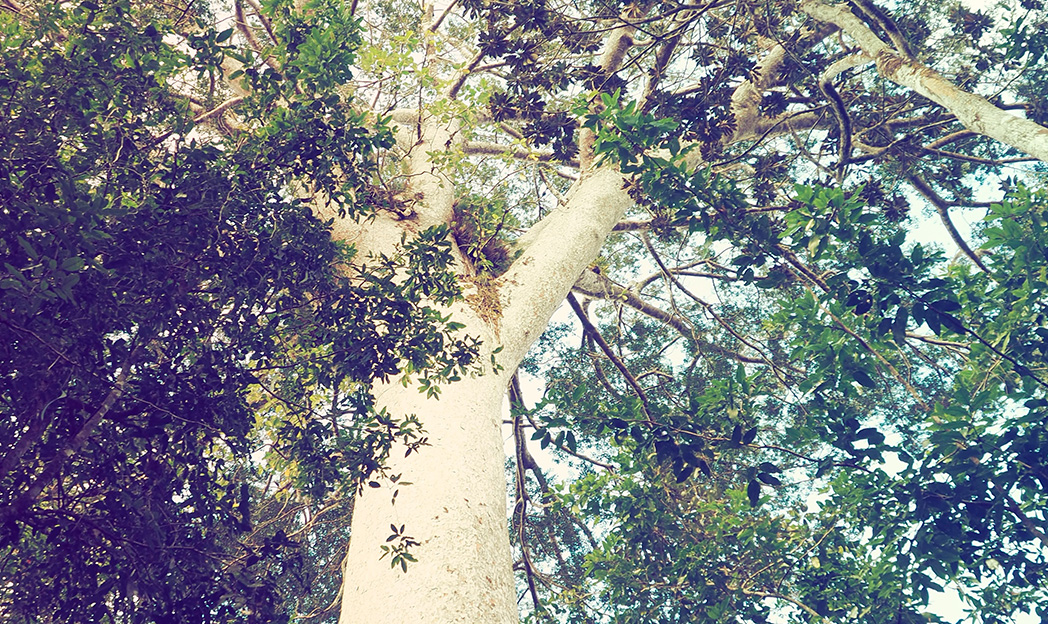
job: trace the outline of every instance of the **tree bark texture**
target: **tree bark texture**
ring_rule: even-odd
[[[611,168],[583,174],[562,206],[537,223],[508,272],[496,278],[475,281],[460,262],[464,299],[447,310],[454,320],[465,325],[463,332],[483,340],[479,361],[485,372],[442,387],[439,399],[428,399],[415,385],[393,382],[375,388],[376,406],[395,416],[417,415],[425,431],[429,444],[405,457],[404,449],[393,448],[388,475],[400,475],[397,484],[385,479],[380,488],[368,488],[356,499],[343,590],[341,624],[446,623],[459,622],[505,624],[518,621],[507,519],[504,442],[501,427],[503,400],[508,380],[581,273],[595,260],[602,244],[631,203],[621,174]],[[346,220],[336,223],[334,236],[356,244],[360,261],[368,253],[391,252],[402,236],[449,220],[454,199],[450,181],[441,176],[438,154],[455,146],[455,127],[434,118],[399,127],[398,141],[408,152],[407,164],[412,193],[419,198],[412,221],[382,216],[363,224]],[[402,524],[406,535],[419,543],[410,551],[417,559],[405,572],[382,556],[381,546]],[[500,369],[492,371],[491,355]]]

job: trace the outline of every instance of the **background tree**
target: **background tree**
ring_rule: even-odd
[[[427,362],[398,351],[405,382],[372,385],[377,413],[419,416],[426,444],[397,448],[355,502],[342,605],[343,622],[514,622],[518,595],[527,598],[526,617],[572,621],[815,621],[824,617],[872,622],[929,622],[928,593],[949,582],[986,622],[1034,608],[1044,600],[1044,374],[1045,200],[1041,185],[1048,135],[1043,123],[1044,7],[1033,1],[982,13],[947,3],[916,4],[895,12],[858,0],[852,3],[493,3],[465,0],[441,5],[234,3],[231,34],[216,33],[204,84],[213,100],[199,114],[237,155],[243,137],[257,131],[281,146],[296,177],[277,179],[264,206],[294,197],[333,222],[333,238],[356,247],[345,277],[359,280],[396,253],[448,257],[456,277],[424,273],[438,263],[421,257],[382,286],[425,295],[471,339],[458,350],[485,368],[457,375],[451,359],[437,367],[447,385],[417,373]],[[338,151],[340,115],[393,129],[396,141]],[[959,252],[954,256],[916,239],[911,204],[926,205]],[[579,476],[558,489],[531,456],[531,443],[563,453]],[[512,411],[514,509],[506,510],[502,407],[508,385]],[[544,396],[530,408],[512,378],[519,365],[540,379]],[[986,211],[979,231],[961,234],[951,213],[968,207]],[[343,26],[357,19],[364,27],[356,60],[345,59]],[[318,120],[324,129],[300,140],[286,110]],[[566,298],[582,332],[547,324]],[[352,199],[379,209],[361,219],[327,202]],[[198,34],[184,27],[178,44],[203,49]],[[341,83],[337,96],[317,97],[314,86]],[[298,344],[298,327],[278,328]]]
[[[233,30],[216,30],[206,6],[157,7],[120,2],[64,4],[46,2],[22,7],[7,2],[0,23],[0,173],[0,363],[0,614],[9,622],[279,621],[333,602],[342,546],[324,580],[314,570],[328,546],[308,531],[346,513],[355,486],[377,469],[395,436],[418,442],[418,423],[372,411],[366,382],[399,373],[404,363],[439,376],[469,362],[471,350],[421,298],[448,299],[455,290],[441,279],[446,253],[441,245],[411,247],[351,277],[338,273],[353,251],[332,242],[326,228],[288,189],[302,180],[326,192],[333,206],[361,215],[372,208],[347,196],[368,186],[371,153],[389,143],[389,132],[347,109],[330,75],[302,70],[295,76],[257,81],[251,95],[236,101],[251,121],[216,132],[225,93],[214,87]],[[340,52],[321,68],[337,76],[347,75],[356,27],[348,21],[337,29]],[[417,266],[414,284],[395,284],[390,277],[407,263]],[[181,46],[167,42],[172,33],[191,33]],[[301,146],[323,146],[310,156]]]

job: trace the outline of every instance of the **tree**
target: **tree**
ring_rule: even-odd
[[[232,141],[261,127],[288,152],[289,163],[327,163],[275,182],[281,202],[293,195],[332,223],[332,236],[357,250],[344,269],[352,279],[403,251],[449,253],[453,285],[425,272],[442,264],[423,257],[380,283],[431,296],[434,308],[471,340],[469,373],[443,362],[435,379],[418,373],[427,364],[402,353],[404,377],[373,385],[376,413],[417,418],[421,429],[364,478],[354,508],[342,603],[342,622],[509,622],[518,620],[515,568],[532,617],[577,621],[816,621],[821,617],[877,622],[926,622],[929,591],[949,582],[984,620],[1004,619],[1044,601],[1045,493],[1045,225],[1045,130],[1043,6],[1034,1],[986,14],[948,3],[922,3],[894,11],[865,2],[566,4],[463,0],[443,5],[236,2],[230,32],[184,33],[178,44],[208,51],[216,88],[198,118]],[[397,143],[332,150],[340,115],[393,130]],[[530,454],[533,441],[576,459],[582,476],[558,491]],[[512,410],[515,553],[506,530],[502,405],[508,386]],[[929,206],[958,255],[909,239],[914,203]],[[279,109],[314,110],[322,128],[299,141]],[[514,376],[520,367],[546,382],[541,402],[527,408]],[[325,64],[345,53],[340,26],[360,19],[363,38],[356,60]],[[980,231],[962,235],[950,214],[965,207],[986,211]],[[566,298],[581,328],[577,334],[547,324]],[[332,100],[313,96],[314,85],[347,84]],[[818,508],[805,513],[808,493],[822,489]],[[357,219],[349,205],[377,208]],[[343,174],[358,185],[335,187]]]
[[[185,49],[163,42],[169,32],[214,20],[187,7],[169,14],[119,2],[4,7],[0,59],[0,198],[0,253],[5,265],[0,281],[0,611],[5,621],[243,621],[276,621],[331,601],[331,591],[305,596],[324,548],[305,537],[346,512],[345,492],[376,470],[394,437],[417,437],[417,422],[373,412],[365,383],[400,372],[402,358],[422,373],[440,377],[468,364],[473,352],[423,300],[451,298],[440,244],[410,247],[349,278],[338,271],[350,254],[288,189],[303,178],[346,210],[368,210],[341,197],[367,185],[369,154],[389,143],[388,132],[341,108],[330,83],[307,69],[280,82],[258,83],[239,110],[259,122],[225,137],[205,125],[221,111],[220,92],[194,89],[218,73],[230,33],[203,27]],[[415,284],[397,284],[391,279],[402,263],[419,265]],[[326,152],[310,157],[301,147],[322,141]],[[343,72],[349,51],[324,69]],[[357,30],[349,23],[339,32],[351,37]],[[270,449],[264,462],[256,458],[260,447]]]

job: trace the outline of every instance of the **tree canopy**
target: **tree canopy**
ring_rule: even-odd
[[[229,14],[194,3],[156,7],[123,0],[58,4],[2,2],[0,168],[2,377],[0,383],[0,608],[17,621],[299,620],[332,597],[333,581],[315,571],[347,535],[336,522],[302,539],[315,517],[348,515],[343,495],[375,485],[395,440],[425,455],[427,423],[373,407],[371,389],[405,375],[434,397],[468,375],[509,386],[511,518],[522,618],[538,622],[948,622],[928,602],[946,588],[977,622],[1011,621],[1021,612],[1048,619],[1048,370],[1048,225],[1046,65],[1048,18],[1041,0],[1005,2],[979,9],[948,0],[881,6],[864,0],[580,2],[459,0],[445,3],[235,1]],[[550,235],[567,224],[604,246],[582,274],[534,276],[537,253],[570,255]],[[570,292],[564,312],[532,347],[512,306],[526,290],[552,311],[561,301],[556,281]],[[409,523],[391,526],[385,558],[410,578],[418,544]],[[618,222],[610,233],[586,224],[598,212]],[[457,322],[452,304],[472,308],[481,321]],[[394,247],[377,244],[382,226],[397,234]],[[531,347],[518,372],[502,364]],[[324,598],[302,597],[311,583]]]
[[[220,76],[231,30],[217,30],[205,6],[166,10],[120,1],[7,8],[0,22],[0,97],[5,111],[0,124],[0,332],[0,452],[0,612],[6,621],[243,621],[276,621],[331,601],[337,583],[318,577],[300,532],[318,514],[344,517],[353,488],[378,468],[393,438],[419,435],[412,420],[373,412],[366,382],[399,374],[407,367],[439,379],[468,364],[473,351],[422,298],[439,301],[456,293],[443,277],[447,244],[424,240],[350,278],[338,270],[353,250],[333,243],[323,222],[292,191],[297,183],[323,193],[342,210],[362,214],[371,208],[346,198],[369,187],[373,152],[390,144],[388,128],[369,123],[333,90],[348,73],[358,28],[342,19],[332,38],[286,52],[284,77],[254,76],[252,93],[240,103],[246,122],[227,135],[207,128],[225,91],[205,87]],[[413,283],[394,283],[393,273],[407,265],[418,267]],[[324,543],[314,555],[327,551],[336,570],[342,548]],[[287,22],[287,35],[311,30],[313,21]],[[167,43],[171,33],[190,34],[182,46]],[[320,583],[314,599],[305,591]]]

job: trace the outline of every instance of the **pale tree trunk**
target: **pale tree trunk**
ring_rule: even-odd
[[[375,387],[376,405],[395,416],[418,415],[429,444],[406,457],[403,448],[392,450],[388,474],[400,476],[396,484],[385,478],[379,488],[366,488],[355,504],[342,601],[341,624],[445,623],[458,622],[504,624],[518,621],[507,517],[504,444],[501,427],[503,399],[509,378],[582,271],[595,260],[601,245],[631,203],[621,175],[612,169],[583,175],[563,206],[550,213],[535,229],[519,257],[504,275],[491,281],[473,281],[461,265],[460,280],[466,298],[448,310],[454,320],[465,325],[463,332],[483,340],[479,361],[485,372],[442,387],[439,399],[429,399],[413,384],[391,383]],[[355,243],[362,250],[390,253],[402,235],[450,219],[453,189],[428,154],[454,148],[456,140],[454,128],[431,119],[402,127],[397,138],[410,152],[407,161],[413,193],[422,193],[413,221],[382,217],[361,225],[346,221],[336,224],[335,237]],[[403,524],[405,534],[419,543],[410,551],[417,559],[405,572],[382,556],[381,545]],[[495,360],[502,370],[492,371],[491,356],[498,349]]]
[[[515,623],[517,619],[510,545],[508,537],[501,412],[507,372],[496,375],[489,371],[482,376],[470,377],[444,387],[439,400],[429,399],[413,385],[405,387],[395,382],[376,388],[376,404],[397,416],[416,414],[424,426],[429,445],[405,458],[403,450],[394,450],[389,464],[391,474],[400,474],[402,485],[383,480],[382,488],[368,488],[355,502],[343,595],[341,623],[474,622]],[[391,523],[419,542],[411,551],[418,561],[410,564],[406,573],[382,557],[381,547],[392,532]],[[454,319],[465,324],[469,333],[485,340],[484,357],[489,359],[492,337],[486,323],[466,306],[455,306]]]

